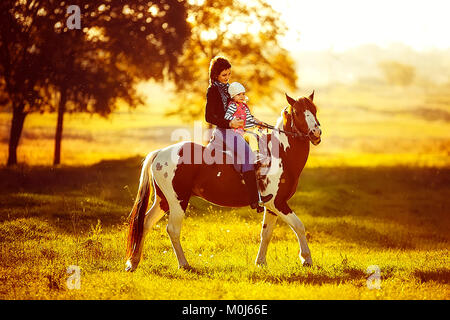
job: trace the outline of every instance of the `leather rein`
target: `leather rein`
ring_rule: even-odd
[[[255,124],[256,126],[273,130],[283,133],[287,135],[293,136],[295,138],[309,139],[309,134],[305,134],[301,132],[294,126],[293,127],[293,123],[291,120],[291,129],[294,131],[287,131],[280,129],[277,128],[273,126],[263,122],[262,124]]]

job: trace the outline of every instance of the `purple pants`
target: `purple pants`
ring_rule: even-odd
[[[231,152],[233,156],[233,162],[235,169],[239,172],[245,172],[249,171],[254,170],[255,155],[249,145],[245,140],[243,136],[231,129],[215,128],[213,135],[214,139],[211,143],[215,146]]]

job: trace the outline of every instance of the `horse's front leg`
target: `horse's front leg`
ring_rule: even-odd
[[[266,265],[266,257],[267,249],[271,239],[274,228],[276,224],[277,218],[277,214],[270,212],[266,207],[261,231],[261,240],[259,249],[257,257],[255,263],[257,265]]]
[[[307,243],[305,227],[301,221],[288,205],[286,202],[275,201],[270,209],[276,213],[282,220],[288,224],[297,236],[300,248],[299,258],[304,266],[312,266],[312,260],[310,250]]]
[[[170,207],[170,211],[168,224],[166,229],[169,236],[175,253],[178,261],[178,265],[180,269],[182,268],[189,269],[190,267],[185,257],[180,241],[180,235],[181,231],[182,221],[184,217],[184,211],[180,209],[178,210],[174,209],[175,205]]]

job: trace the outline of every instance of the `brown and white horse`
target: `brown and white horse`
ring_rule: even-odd
[[[191,196],[200,197],[216,205],[228,207],[238,207],[249,206],[249,201],[241,196],[248,193],[242,182],[240,175],[234,168],[232,164],[211,162],[201,156],[206,154],[207,147],[191,142],[182,142],[149,153],[143,163],[137,197],[131,212],[128,238],[126,271],[135,271],[142,256],[143,243],[146,234],[167,212],[169,216],[167,230],[180,268],[190,268],[180,244],[180,236],[182,221]],[[295,194],[300,175],[309,155],[310,142],[317,146],[321,140],[321,130],[316,115],[317,109],[313,102],[314,92],[308,98],[304,97],[295,100],[286,95],[289,106],[283,110],[272,133],[265,136],[271,156],[271,168],[259,181],[259,188],[262,195],[273,194],[272,199],[265,204],[265,208],[261,234],[261,242],[255,264],[265,265],[267,248],[278,216],[290,226],[298,238],[300,249],[299,257],[304,265],[312,265],[311,253],[307,244],[304,225],[286,202]],[[150,209],[148,209],[152,193],[153,199]]]

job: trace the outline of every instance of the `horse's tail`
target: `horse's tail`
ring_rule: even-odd
[[[131,259],[136,250],[139,250],[143,236],[145,214],[146,214],[149,204],[149,200],[152,192],[153,186],[152,180],[151,165],[158,152],[157,150],[148,154],[143,163],[141,173],[139,187],[135,201],[129,217],[129,230],[127,242],[127,260]]]

